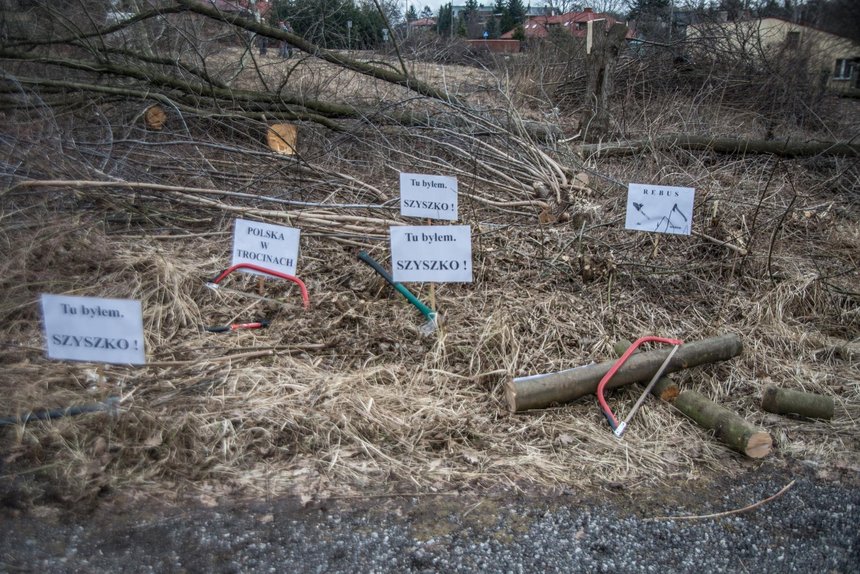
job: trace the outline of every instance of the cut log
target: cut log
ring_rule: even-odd
[[[829,420],[833,418],[834,408],[834,402],[833,397],[779,388],[774,386],[767,386],[764,391],[761,403],[762,410],[777,414],[794,414],[806,417]]]
[[[519,412],[572,401],[584,396],[594,394],[601,379],[610,369],[615,361],[608,361],[602,363],[583,366],[559,372],[511,379],[506,385],[506,399],[511,412]],[[669,373],[704,364],[727,360],[742,353],[742,341],[735,335],[724,335],[686,344],[680,347],[664,372]],[[615,374],[605,387],[614,388],[635,382],[646,381],[653,377],[667,357],[671,350],[663,349],[633,355]]]
[[[269,126],[267,133],[267,143],[270,149],[276,153],[284,155],[295,155],[298,132],[297,126],[289,123],[279,123]]]
[[[167,119],[167,115],[161,106],[154,104],[147,108],[144,113],[144,120],[148,128],[155,130],[161,130],[164,126]]]
[[[752,425],[735,413],[715,403],[700,393],[693,391],[683,391],[673,402],[674,406],[685,415],[706,429],[713,430],[718,438],[731,448],[751,458],[761,458],[769,454],[772,448],[772,439],[770,434]]]
[[[678,134],[643,140],[633,140],[579,145],[580,152],[586,156],[614,156],[635,155],[651,150],[669,150],[674,148],[689,150],[709,151],[732,154],[770,154],[787,157],[805,157],[821,155],[843,155],[857,157],[860,153],[860,144],[848,142],[791,142],[772,140],[753,140],[742,138],[697,136]]]

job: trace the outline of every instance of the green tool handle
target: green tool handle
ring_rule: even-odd
[[[429,320],[434,320],[436,313],[424,304],[403,285],[394,281],[391,275],[376,262],[369,254],[364,251],[360,251],[358,257],[370,266],[391,285],[399,292]]]

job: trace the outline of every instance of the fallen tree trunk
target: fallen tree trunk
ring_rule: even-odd
[[[555,373],[510,379],[506,385],[506,399],[511,412],[519,412],[572,401],[587,395],[594,394],[601,379],[610,369],[615,361],[608,361],[602,363],[583,366]],[[676,353],[664,372],[669,373],[704,364],[727,360],[742,353],[742,341],[735,335],[723,335],[683,345]],[[615,374],[606,386],[610,389],[635,382],[648,380],[656,373],[669,354],[670,350],[656,350],[633,355]]]
[[[761,405],[763,410],[777,414],[796,414],[801,416],[828,420],[832,419],[834,411],[834,402],[832,397],[821,395],[785,389],[781,389],[774,386],[767,386],[763,394]]]
[[[693,391],[684,391],[673,401],[673,405],[686,416],[705,428],[714,431],[717,437],[729,447],[751,458],[761,458],[769,454],[772,448],[772,439],[769,433],[754,426],[735,413],[715,403],[700,393]]]
[[[698,136],[679,134],[649,139],[579,145],[579,149],[584,156],[618,156],[633,155],[652,150],[667,150],[675,148],[700,151],[711,151],[730,154],[770,154],[787,157],[806,157],[820,155],[837,155],[860,156],[860,144],[844,142],[799,142],[768,140],[753,140],[742,138]]]

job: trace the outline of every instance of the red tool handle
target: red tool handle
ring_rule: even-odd
[[[264,328],[268,327],[269,323],[268,321],[260,321],[256,322],[244,323],[234,324],[230,325],[230,330],[234,331],[244,329],[257,329]]]
[[[253,264],[247,263],[239,263],[224,270],[211,282],[216,285],[227,276],[236,270],[241,269],[249,269],[272,276],[284,279],[292,282],[298,285],[300,289],[301,295],[305,309],[309,308],[309,297],[307,289],[302,280],[295,276],[283,273]]]
[[[614,364],[601,380],[598,385],[596,393],[601,408],[609,421],[611,427],[614,431],[618,426],[618,422],[607,403],[604,397],[604,389],[607,383],[617,371],[635,351],[641,344],[648,342],[659,342],[674,345],[680,345],[684,343],[680,340],[653,336],[646,336],[636,340]]]

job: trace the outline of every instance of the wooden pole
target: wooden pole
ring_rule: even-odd
[[[594,394],[600,381],[613,365],[614,360],[580,367],[555,373],[510,379],[506,385],[506,399],[511,412],[519,412],[572,401],[584,396]],[[667,367],[666,374],[699,365],[727,360],[741,353],[743,344],[737,335],[724,335],[682,345]],[[609,389],[640,381],[647,381],[657,372],[669,353],[668,348],[632,355],[607,384]]]
[[[834,413],[834,402],[832,397],[821,395],[785,389],[781,389],[774,386],[767,386],[764,391],[761,403],[762,409],[768,412],[779,414],[795,414],[810,418],[830,420]]]
[[[684,391],[678,395],[672,404],[686,416],[705,428],[714,431],[717,437],[729,447],[751,458],[761,458],[769,454],[772,448],[772,439],[770,434],[753,426],[737,414],[715,403],[700,393],[693,391]]]
[[[429,289],[429,298],[430,308],[434,313],[436,310],[435,284],[435,283],[431,282]],[[432,225],[432,221],[429,217],[427,221],[428,225]]]

